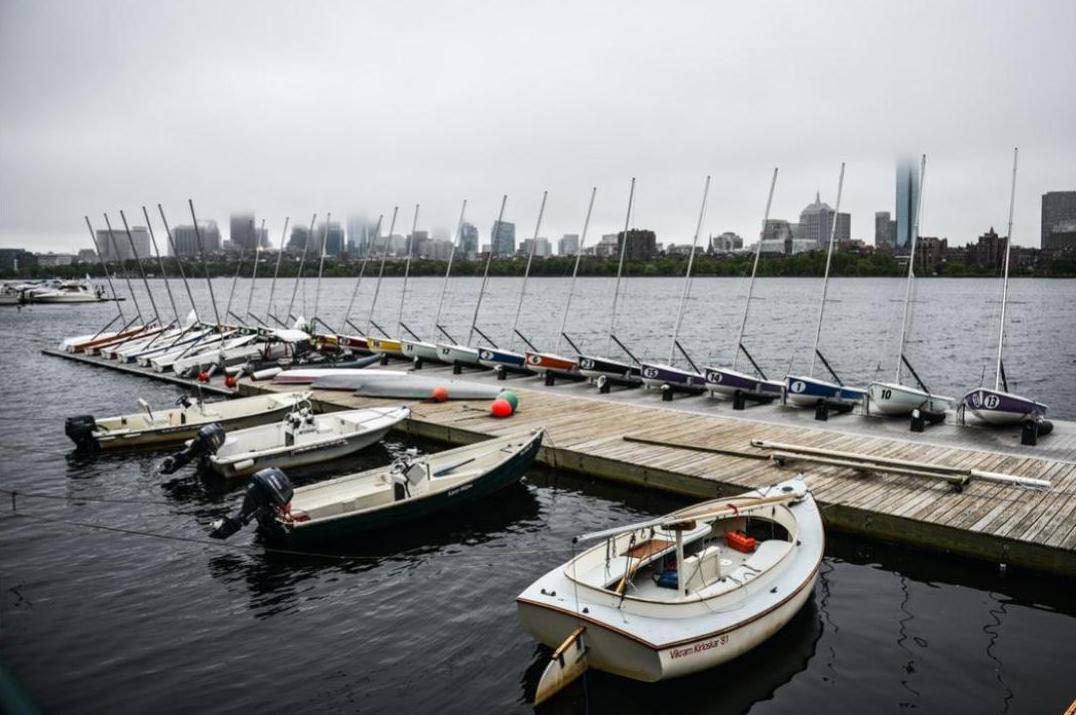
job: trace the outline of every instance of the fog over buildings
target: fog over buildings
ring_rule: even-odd
[[[840,212],[852,215],[851,238],[874,243],[876,212],[890,212],[899,246],[908,216],[894,196],[897,160],[928,154],[921,233],[965,242],[1006,221],[1012,146],[1021,148],[1014,238],[1017,245],[1037,246],[1042,240],[1042,194],[1076,190],[1076,93],[1067,88],[1076,73],[1076,3],[1064,0],[989,5],[971,2],[588,3],[440,3],[254,2],[10,2],[0,3],[0,246],[75,253],[91,244],[82,215],[103,230],[102,212],[137,214],[161,201],[173,225],[190,225],[186,199],[194,199],[198,215],[243,234],[241,246],[280,242],[285,215],[291,218],[287,245],[302,248],[313,212],[374,222],[377,215],[420,202],[427,229],[457,225],[460,201],[468,199],[468,252],[488,242],[502,194],[510,195],[504,222],[520,226],[511,249],[530,236],[542,190],[550,190],[542,233],[554,237],[580,233],[592,185],[598,187],[588,244],[621,230],[630,178],[639,177],[634,226],[654,230],[664,244],[690,244],[697,212],[697,187],[707,173],[714,176],[704,235],[736,234],[751,244],[758,235],[772,168],[781,167],[771,217],[793,223],[814,195],[833,205],[840,162],[848,162]],[[824,28],[825,42],[803,28]]]

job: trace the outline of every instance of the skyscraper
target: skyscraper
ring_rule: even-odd
[[[907,158],[898,161],[896,176],[896,234],[894,238],[894,250],[899,253],[908,253],[910,248],[911,240],[915,228],[916,214],[918,203],[920,186],[919,167],[914,159]]]
[[[145,259],[150,256],[150,236],[145,226],[132,226],[131,231],[131,240],[128,239],[126,231],[122,229],[113,229],[110,236],[108,229],[97,231],[97,243],[104,259],[108,261],[124,261],[134,259],[136,254],[132,252],[131,241],[133,240],[137,257]]]
[[[320,256],[321,246],[325,245],[325,253],[329,256],[339,256],[344,250],[344,232],[339,222],[334,221],[329,223],[327,228],[325,221],[320,223],[315,228],[313,239],[310,245],[308,256],[312,253]]]
[[[476,258],[478,254],[479,242],[479,232],[476,226],[466,222],[461,225],[459,250],[465,260],[472,260]]]
[[[219,228],[214,220],[199,221],[197,233],[193,225],[178,225],[173,228],[173,241],[175,245],[175,251],[173,255],[181,256],[194,257],[199,255],[198,239],[200,236],[202,249],[207,255],[221,251],[221,238]]]
[[[1063,234],[1071,234],[1075,227],[1071,224],[1076,224],[1076,191],[1066,191],[1062,192],[1048,192],[1042,195],[1041,228],[1041,236],[1040,249],[1059,249],[1070,242],[1060,240],[1052,237],[1052,233]]]
[[[515,252],[516,243],[515,238],[515,227],[514,223],[495,220],[491,229],[491,248],[494,256],[499,257],[512,256]]]
[[[252,253],[258,245],[258,237],[255,224],[255,216],[253,212],[235,212],[230,215],[229,238],[237,250],[241,250],[245,253]]]
[[[890,211],[875,212],[875,247],[892,249],[894,245],[895,231],[895,222],[892,221]]]
[[[558,242],[558,255],[563,256],[573,256],[577,254],[579,250],[580,239],[579,234],[564,234]]]
[[[816,192],[816,200],[801,211],[798,231],[793,237],[814,243],[814,248],[825,249],[828,245],[831,233],[834,228],[833,224],[835,212],[833,208],[820,200],[820,195]],[[850,240],[850,214],[842,213],[836,216],[836,230],[834,234],[834,240],[836,244]]]

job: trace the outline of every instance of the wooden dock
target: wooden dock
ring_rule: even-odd
[[[136,364],[125,364],[99,357],[76,353],[70,353],[60,350],[44,349],[42,353],[50,356],[63,358],[83,364],[106,368],[125,373],[181,386],[196,392],[200,391],[214,394],[231,396],[238,393],[235,389],[226,387],[220,379],[207,383],[200,383],[194,380],[181,377],[172,372],[164,373],[159,373],[149,368],[142,367]]]
[[[548,435],[538,459],[547,465],[636,486],[710,498],[766,486],[801,471],[807,477],[828,528],[993,562],[1076,577],[1076,422],[1055,422],[1054,433],[1040,438],[1038,446],[1021,446],[1018,430],[959,425],[949,421],[912,434],[908,422],[850,414],[816,422],[813,412],[770,404],[734,411],[730,402],[703,397],[681,397],[665,403],[657,391],[622,390],[603,395],[586,382],[545,386],[539,377],[522,377],[494,383],[511,388],[521,399],[518,413],[502,421],[489,415],[487,402],[419,403],[401,430],[456,445],[530,428],[545,427]],[[1052,488],[1044,491],[973,480],[959,491],[947,482],[796,462],[782,467],[770,459],[770,453],[751,446],[754,439],[976,469],[1049,480]],[[220,394],[244,394],[297,388],[242,380],[235,391],[225,387],[220,377],[206,384],[96,358],[46,350],[47,354]],[[316,391],[315,398],[325,410],[392,404],[400,401],[354,397],[350,392]],[[426,366],[423,375],[487,383],[496,381],[490,372],[475,372],[453,378],[449,368]]]
[[[847,415],[815,423],[812,411],[765,405],[735,413],[730,404],[699,396],[663,403],[658,393],[634,389],[603,396],[591,385],[569,383],[548,387],[534,377],[504,381],[520,398],[519,412],[505,420],[490,417],[487,402],[419,403],[401,430],[458,445],[533,427],[544,427],[549,435],[538,458],[545,464],[619,482],[706,498],[737,493],[774,483],[799,471],[805,474],[829,528],[994,562],[1076,577],[1076,423],[1061,423],[1035,447],[1021,447],[1018,429],[1006,431],[946,424],[930,427],[922,434],[908,432],[908,423]],[[780,467],[750,442],[757,439],[985,470],[1050,480],[1053,486],[1047,492],[972,480],[959,492],[946,482],[801,463]],[[356,397],[347,392],[315,391],[315,398],[326,410],[392,404],[400,401]],[[243,381],[238,385],[241,393],[289,389],[285,386]],[[456,378],[491,383],[492,375],[476,373]],[[446,368],[425,369],[424,374],[452,377]]]

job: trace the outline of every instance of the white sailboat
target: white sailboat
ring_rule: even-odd
[[[894,378],[893,382],[872,381],[868,387],[865,408],[866,413],[876,413],[888,416],[909,416],[917,411],[932,421],[942,419],[953,402],[953,398],[931,393],[911,366],[905,355],[905,348],[911,313],[915,252],[918,239],[925,178],[926,154],[921,158],[919,195],[910,246],[904,305]],[[902,377],[905,365],[916,381],[918,388],[903,384]]]
[[[961,402],[962,408],[973,412],[979,419],[992,424],[1014,424],[1029,421],[1041,421],[1045,416],[1048,406],[1032,399],[1011,393],[1008,386],[1003,363],[1003,357],[1010,257],[1013,232],[1013,221],[1018,152],[1018,148],[1014,148],[1011,190],[1002,287],[1001,310],[994,387],[990,388],[981,385],[965,394]]]

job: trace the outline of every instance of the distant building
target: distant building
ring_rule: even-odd
[[[641,229],[632,229],[627,232],[626,241],[623,232],[617,233],[618,250],[623,250],[625,259],[630,260],[651,260],[656,257],[658,252],[657,247],[656,235],[654,231]]]
[[[765,223],[762,236],[762,241],[783,241],[792,239],[794,236],[792,228],[787,220],[779,219],[768,219]]]
[[[605,234],[594,248],[594,256],[601,258],[609,258],[618,256],[619,242],[619,234]]]
[[[558,250],[557,252],[559,256],[574,256],[579,252],[580,240],[579,234],[564,234],[558,241]]]
[[[999,237],[992,226],[989,231],[981,235],[976,244],[968,244],[967,249],[967,263],[975,265],[1000,270],[1004,267],[1004,256],[1008,237]]]
[[[679,245],[675,244],[670,244],[664,249],[665,255],[672,257],[680,257],[687,258],[691,255],[693,246],[690,244],[683,244]],[[702,249],[695,247],[696,256]]]
[[[911,237],[915,227],[920,187],[919,167],[914,159],[906,159],[898,162],[896,176],[896,232],[893,245],[895,252],[907,254],[911,243]]]
[[[1048,192],[1042,195],[1041,228],[1041,237],[1040,248],[1053,250],[1076,249],[1076,238],[1072,238],[1076,231],[1076,191],[1065,191],[1061,192]]]
[[[947,238],[922,236],[917,240],[916,249],[916,271],[925,274],[938,272],[947,254],[948,247]]]
[[[97,263],[98,259],[96,251],[93,249],[80,249],[76,257],[76,262],[82,264]]]
[[[428,249],[428,245],[431,241],[429,232],[424,230],[416,230],[411,238],[410,247],[412,257],[425,257]],[[406,255],[408,249],[405,246],[404,255]]]
[[[710,238],[710,250],[716,253],[729,253],[743,249],[743,238],[734,232],[725,232],[715,237]]]
[[[136,257],[145,258],[150,255],[150,237],[147,228],[142,226],[133,226],[130,230],[130,239],[124,229],[112,229],[111,236],[107,229],[97,230],[97,237],[98,247],[105,259],[110,262],[131,260]]]
[[[306,250],[309,256],[310,248],[307,247],[310,232],[306,225],[296,224],[292,227],[286,247],[286,252],[299,257]]]
[[[237,212],[231,214],[229,225],[229,239],[234,246],[234,250],[246,253],[253,253],[259,244],[259,237],[255,222],[255,216],[253,212]]]
[[[816,249],[826,249],[832,232],[834,228],[834,209],[820,200],[820,195],[816,192],[816,200],[801,211],[798,230],[793,229],[793,238],[814,241]],[[843,213],[836,216],[836,228],[834,236],[835,242],[850,241],[850,214]]]
[[[470,223],[464,222],[460,229],[460,241],[459,250],[465,260],[473,260],[477,258],[479,250],[479,232],[477,227]]]
[[[515,234],[515,227],[514,223],[500,221],[494,221],[491,231],[491,245],[495,257],[510,257],[514,255],[516,247]]]
[[[347,236],[346,240],[347,252],[354,257],[362,258],[368,255],[376,228],[376,224],[371,224],[365,215],[353,214],[347,218]]]
[[[440,240],[432,239],[424,245],[424,253],[420,256],[431,260],[447,261],[452,254],[453,242],[450,240]]]
[[[24,272],[37,265],[36,258],[32,253],[20,248],[0,248],[0,270],[16,273],[16,274]]]
[[[199,221],[199,231],[196,233],[193,225],[177,225],[172,230],[172,235],[175,248],[171,255],[183,257],[199,257],[199,249],[198,236],[200,235],[202,248],[206,254],[221,252],[221,237],[219,229],[215,221]]]
[[[533,244],[533,255],[536,257],[547,257],[552,255],[552,247],[550,241],[546,238],[542,237],[525,239],[520,246],[520,254],[524,256],[530,256]]]
[[[875,212],[875,238],[874,242],[876,248],[885,248],[892,250],[895,244],[896,226],[896,222],[892,220],[890,212]]]
[[[316,226],[311,244],[308,251],[320,257],[321,246],[325,245],[325,252],[327,256],[340,256],[344,251],[344,231],[340,223],[333,221],[327,227],[325,222],[320,223]]]

